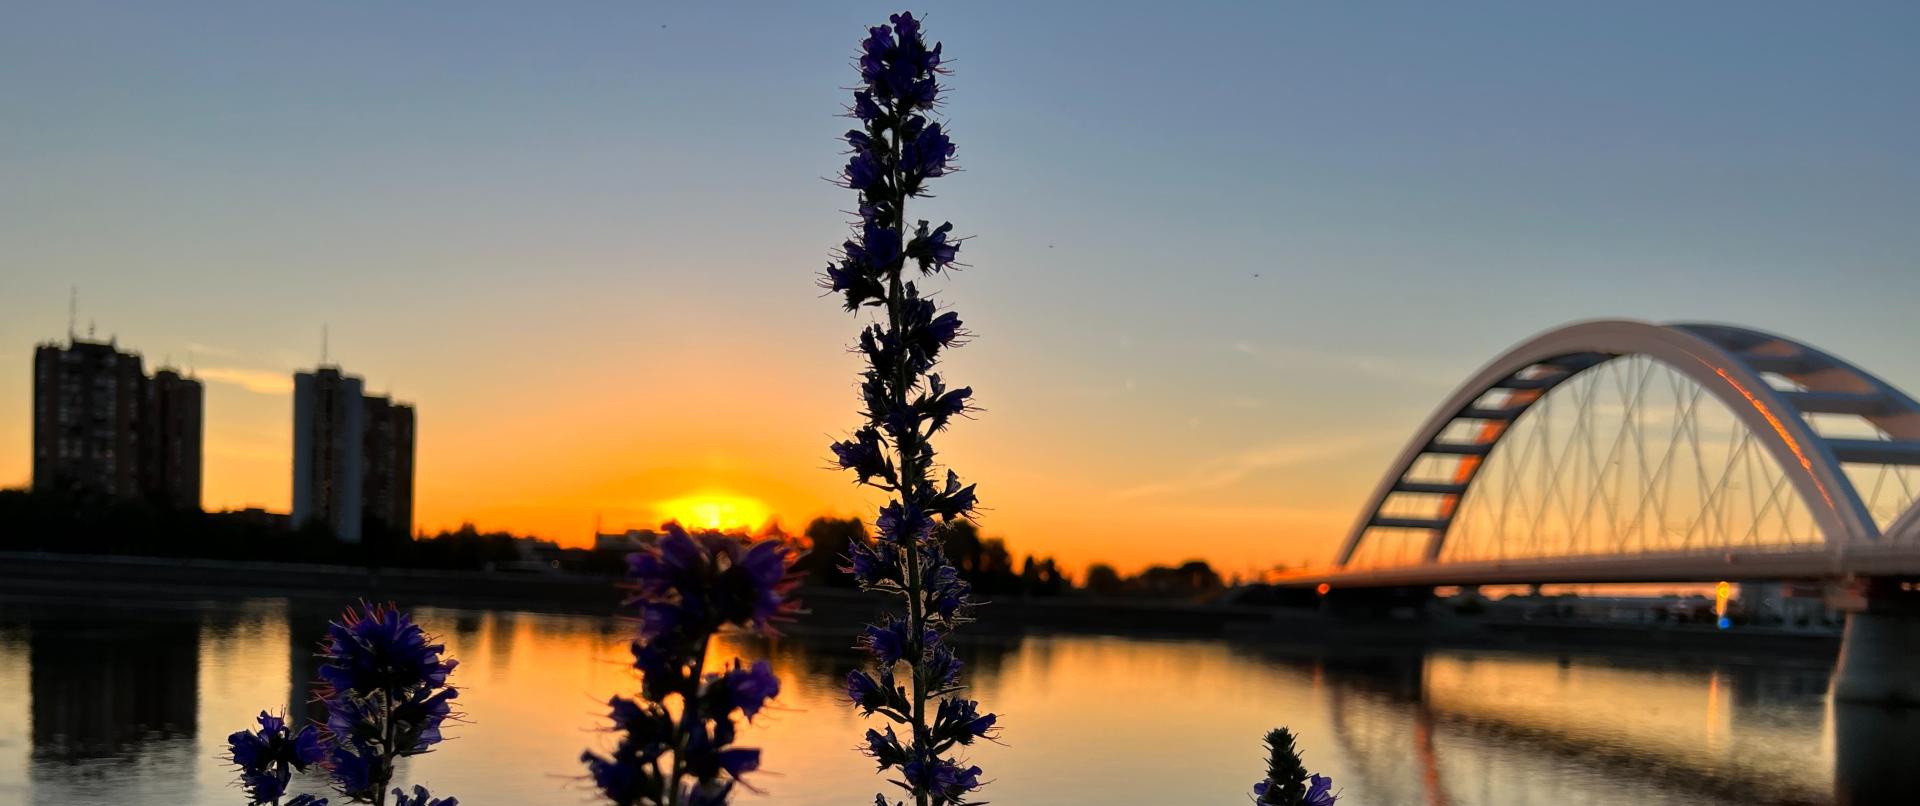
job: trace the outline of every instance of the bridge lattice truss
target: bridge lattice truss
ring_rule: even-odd
[[[1920,571],[1920,404],[1878,378],[1827,353],[1784,337],[1732,326],[1611,320],[1575,324],[1537,336],[1495,359],[1456,390],[1417,431],[1373,493],[1338,556],[1336,574],[1379,581],[1466,583],[1744,578],[1819,578],[1887,570]]]

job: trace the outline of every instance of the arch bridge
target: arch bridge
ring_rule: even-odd
[[[1465,381],[1423,422],[1372,491],[1331,567],[1288,574],[1279,583],[1345,589],[1501,584],[1806,580],[1849,585],[1863,612],[1900,611],[1891,628],[1914,649],[1905,676],[1920,677],[1920,608],[1912,603],[1920,578],[1920,403],[1876,376],[1829,353],[1786,337],[1730,325],[1605,320],[1575,323],[1533,337],[1500,355]],[[1920,683],[1908,683],[1906,695],[1920,702]]]

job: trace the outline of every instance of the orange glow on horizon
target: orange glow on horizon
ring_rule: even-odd
[[[700,529],[757,531],[765,527],[772,518],[772,512],[764,502],[748,496],[718,491],[707,491],[660,502],[654,506],[660,519],[676,521],[687,527]]]

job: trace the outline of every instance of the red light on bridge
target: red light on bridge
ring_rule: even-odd
[[[1331,588],[1329,583],[1323,582],[1316,586],[1316,591],[1318,595],[1325,596],[1329,593]]]

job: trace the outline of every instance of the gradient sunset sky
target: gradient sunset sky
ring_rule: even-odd
[[[1367,4],[941,2],[920,4],[954,67],[948,107],[963,167],[910,215],[955,222],[972,267],[941,293],[979,336],[948,365],[987,410],[943,440],[946,457],[982,490],[985,531],[1079,569],[1102,558],[1125,568],[1201,556],[1230,571],[1326,559],[1399,443],[1458,380],[1513,341],[1570,320],[1602,316],[1730,321],[1801,338],[1920,391],[1920,5],[1901,3]],[[470,521],[583,544],[594,527],[646,526],[690,501],[749,497],[795,528],[817,513],[864,513],[867,499],[828,465],[827,443],[854,423],[854,320],[812,285],[855,202],[836,186],[851,59],[864,28],[900,7],[881,3],[41,3],[0,10],[0,486],[28,482],[32,346],[66,335],[69,287],[79,287],[80,318],[156,363],[190,364],[207,383],[205,506],[290,505],[291,372],[315,364],[325,323],[336,362],[420,409],[416,518],[429,531]]]

